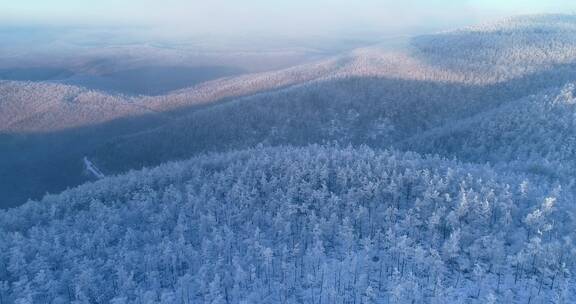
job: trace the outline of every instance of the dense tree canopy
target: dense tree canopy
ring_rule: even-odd
[[[0,280],[5,288],[0,294],[4,301],[22,303],[44,301],[87,303],[272,303],[376,303],[378,298],[393,303],[442,303],[494,297],[498,302],[508,298],[519,303],[555,297],[569,304],[575,249],[571,242],[574,236],[572,195],[558,185],[532,181],[528,176],[496,171],[487,166],[468,165],[435,157],[421,158],[417,154],[347,148],[311,146],[307,148],[258,148],[245,151],[201,157],[98,181],[0,214]]]

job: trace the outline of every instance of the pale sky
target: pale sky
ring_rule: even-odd
[[[410,27],[420,27],[432,24],[469,24],[508,15],[538,13],[563,13],[576,11],[576,0],[0,0],[0,23],[23,25],[137,25],[152,26],[167,31],[208,34],[225,33],[229,34],[258,32],[301,33],[317,33],[335,31],[360,29],[367,30],[394,30]]]

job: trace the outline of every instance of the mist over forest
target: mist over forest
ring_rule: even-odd
[[[404,4],[350,6],[350,16],[340,1],[317,16],[324,26],[311,27],[311,13],[294,14],[296,5],[283,3],[254,13],[255,1],[242,6],[195,5],[193,23],[183,23],[180,12],[149,4],[122,25],[89,24],[93,19],[112,20],[125,8],[104,1],[80,26],[13,21],[34,17],[43,7],[46,16],[60,21],[56,13],[38,3],[7,6],[0,29],[0,304],[63,303],[205,303],[216,304],[279,303],[342,304],[465,303],[576,303],[576,176],[576,16],[527,1],[522,11],[512,2],[491,16],[482,10],[490,1],[432,6],[417,0]],[[296,22],[291,30],[278,12],[283,11]],[[96,14],[103,8],[116,7],[106,19]],[[66,10],[84,11],[72,3]],[[408,5],[423,5],[410,11]],[[559,0],[558,7],[570,7]]]

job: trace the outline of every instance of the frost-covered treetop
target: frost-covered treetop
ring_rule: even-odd
[[[570,273],[574,268],[573,223],[570,217],[572,195],[553,184],[532,181],[526,176],[495,171],[487,166],[468,165],[435,157],[421,157],[416,154],[348,148],[311,146],[306,148],[258,148],[245,151],[210,155],[105,179],[0,213],[0,295],[5,303],[179,303],[339,303],[343,302],[374,303],[378,299],[391,298],[396,303],[450,303],[492,294],[499,302],[526,303],[532,298],[540,300],[555,296],[569,300]]]

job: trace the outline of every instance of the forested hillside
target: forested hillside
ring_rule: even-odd
[[[434,129],[414,137],[399,145],[404,149],[418,151],[424,153],[435,153],[452,157],[471,162],[488,162],[502,166],[544,175],[572,183],[576,166],[576,135],[575,131],[576,100],[574,94],[575,84],[568,84],[560,89],[550,90],[518,100],[509,102],[498,108],[459,122]]]
[[[0,291],[3,301],[21,303],[44,301],[90,303],[364,303],[545,303],[545,299],[554,299],[555,303],[571,303],[574,299],[574,256],[573,195],[560,186],[484,166],[469,165],[433,157],[421,158],[417,154],[346,148],[313,146],[306,148],[258,148],[240,152],[206,156],[102,180],[1,213],[0,248]]]
[[[3,198],[22,200],[22,192],[39,195],[94,179],[98,180],[0,212],[0,303],[204,303],[217,304],[276,303],[329,304],[480,303],[564,304],[576,302],[576,203],[576,95],[576,17],[547,15],[519,17],[487,25],[413,38],[407,49],[391,51],[376,47],[363,48],[320,62],[277,71],[220,79],[161,96],[123,96],[60,84],[0,82],[0,146],[0,189]]]
[[[91,179],[82,166],[82,159],[100,146],[121,136],[141,133],[164,125],[197,110],[227,101],[235,97],[273,89],[307,81],[333,73],[336,65],[332,60],[279,71],[262,73],[216,80],[200,84],[194,87],[159,96],[130,96],[107,93],[74,86],[42,82],[38,83],[28,82],[0,81],[0,181],[0,191],[4,194],[0,201],[0,209],[22,204],[29,198],[38,199],[47,192],[59,192],[71,186],[75,186]]]
[[[336,140],[342,143],[363,144],[379,147],[386,147],[433,129],[454,124],[487,111],[493,111],[510,102],[551,89],[562,87],[576,79],[576,67],[570,51],[576,49],[570,37],[576,33],[576,19],[562,16],[539,16],[535,17],[522,17],[487,26],[414,38],[408,52],[404,54],[390,53],[374,48],[359,50],[340,60],[340,69],[330,75],[311,82],[281,90],[247,97],[196,112],[151,131],[114,139],[92,154],[109,172],[120,172],[145,165],[156,165],[168,159],[183,159],[204,151],[221,151],[233,148],[246,148],[258,143],[268,144],[289,143],[302,145]]]
[[[16,82],[6,81],[0,83],[0,131],[5,134],[18,133],[45,132],[101,123],[123,117],[148,114],[151,110],[118,96],[109,95],[101,92],[87,90],[79,87],[45,83],[23,82]]]
[[[267,145],[286,144],[302,145],[335,141],[342,143],[365,144],[375,147],[389,147],[412,137],[419,138],[426,132],[454,124],[520,99],[554,88],[559,88],[576,79],[576,69],[573,62],[575,20],[570,16],[551,16],[521,17],[483,26],[413,38],[405,50],[392,50],[373,47],[360,49],[325,60],[282,70],[219,79],[160,96],[124,96],[58,84],[15,82],[0,82],[0,123],[2,128],[0,143],[7,147],[1,154],[10,165],[0,166],[0,176],[12,174],[15,164],[25,167],[11,185],[2,189],[12,201],[22,202],[29,197],[38,198],[46,192],[56,192],[85,181],[88,177],[82,171],[82,157],[89,156],[107,174],[156,165],[169,160],[184,159],[205,152],[247,148],[259,143]],[[20,162],[12,157],[16,153],[27,153],[26,161]],[[50,152],[63,142],[72,153],[64,151]],[[34,178],[27,173],[39,170]]]
[[[38,83],[21,81],[0,81],[0,133],[23,133],[56,131],[65,129],[83,127],[112,121],[121,118],[146,115],[171,115],[177,117],[198,106],[215,103],[232,98],[280,88],[309,81],[335,73],[338,66],[335,59],[277,71],[251,74],[208,81],[192,87],[157,96],[133,96],[109,93],[102,91],[92,90],[76,86],[42,82]]]

